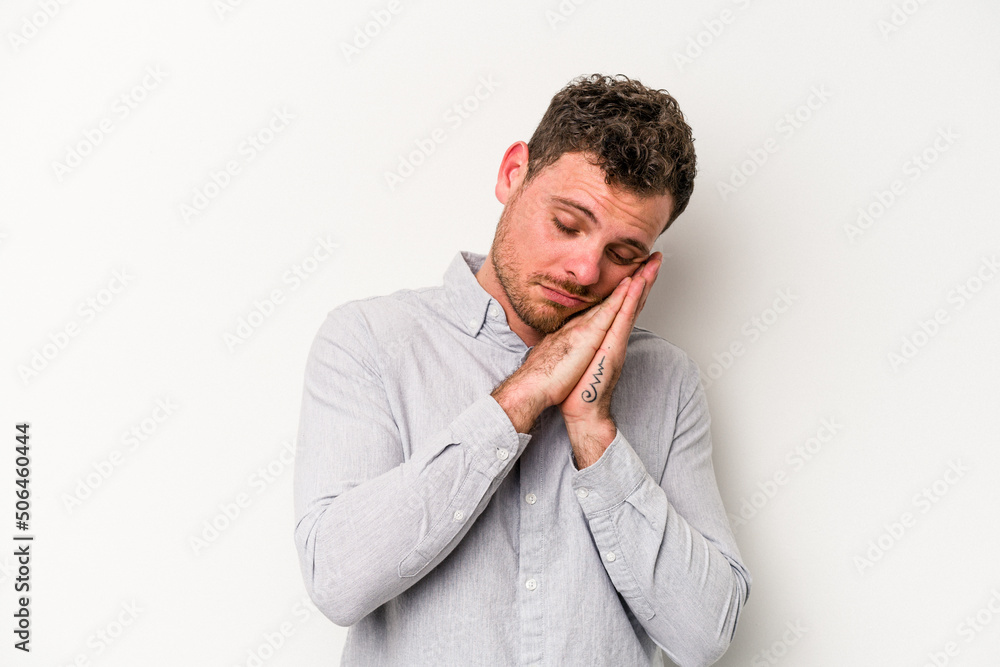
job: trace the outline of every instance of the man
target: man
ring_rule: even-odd
[[[460,251],[439,286],[346,303],[331,312],[315,339],[307,364],[295,473],[296,541],[307,591],[320,610],[337,624],[350,627],[342,658],[343,665],[635,665],[659,661],[657,646],[680,667],[716,662],[731,642],[750,584],[718,493],[712,465],[709,416],[696,364],[675,346],[634,325],[662,262],[653,242],[686,207],[693,188],[695,157],[691,132],[673,98],[630,79],[595,76],[575,80],[556,95],[529,143],[517,142],[505,151],[495,191],[504,207],[488,257]]]

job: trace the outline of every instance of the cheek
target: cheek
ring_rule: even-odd
[[[612,269],[608,270],[606,278],[607,282],[602,287],[603,289],[602,294],[606,297],[610,295],[624,278],[631,275],[634,271],[634,267],[616,265],[612,265]]]

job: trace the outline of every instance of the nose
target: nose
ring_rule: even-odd
[[[601,249],[588,246],[580,246],[572,250],[563,263],[565,271],[572,276],[576,283],[582,287],[596,284],[600,278],[600,255]]]

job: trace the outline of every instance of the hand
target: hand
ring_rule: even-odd
[[[612,322],[586,370],[574,387],[559,405],[568,430],[610,422],[610,407],[612,392],[620,375],[625,359],[628,339],[637,317],[643,306],[662,263],[662,254],[657,252],[638,267],[620,307],[616,312]]]
[[[590,364],[625,298],[631,279],[627,276],[605,300],[569,320],[557,331],[546,336],[534,346],[522,366],[504,380],[491,394],[505,411],[518,432],[527,433],[535,420],[544,409],[562,402]]]

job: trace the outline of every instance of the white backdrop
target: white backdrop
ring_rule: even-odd
[[[492,193],[500,158],[511,142],[527,139],[555,91],[580,73],[624,73],[675,95],[695,132],[700,171],[692,204],[657,244],[667,257],[639,323],[678,344],[699,362],[708,387],[718,480],[754,584],[734,644],[719,665],[996,665],[1000,655],[999,487],[1000,243],[995,200],[1000,62],[1000,6],[992,2],[725,0],[685,3],[585,1],[289,3],[231,0],[168,2],[10,0],[0,9],[0,202],[0,303],[3,359],[0,476],[0,623],[3,665],[303,665],[336,665],[345,634],[307,603],[292,542],[292,460],[306,353],[325,313],[346,300],[438,283],[457,250],[487,251],[501,208]],[[15,535],[31,534],[31,654],[15,650]],[[15,424],[30,422],[30,526],[15,528]]]

